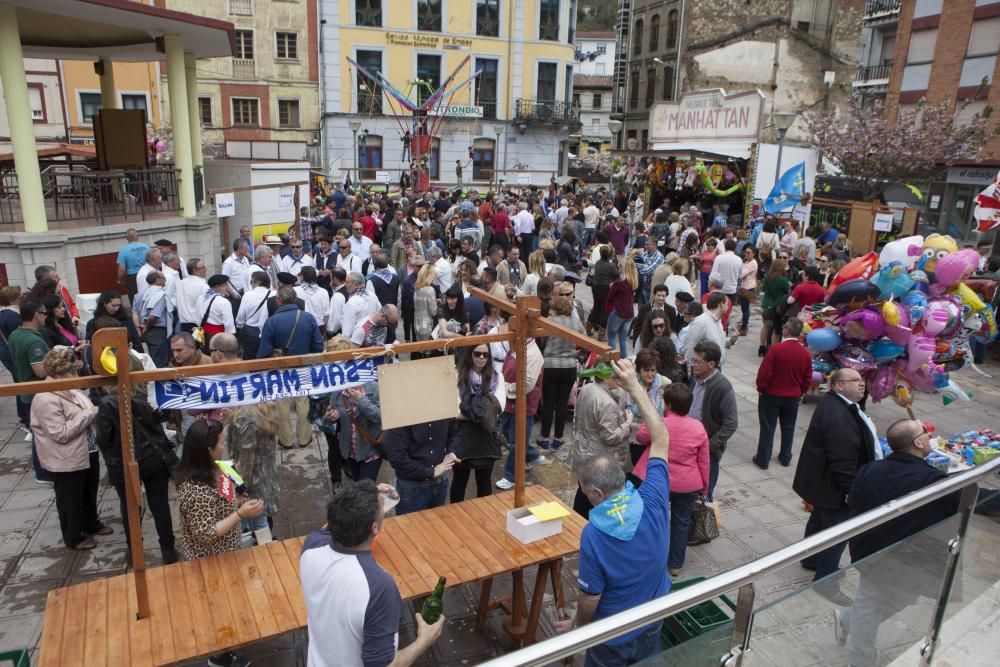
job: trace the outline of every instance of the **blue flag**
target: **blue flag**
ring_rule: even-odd
[[[804,162],[800,162],[784,173],[772,189],[765,201],[764,208],[767,213],[772,214],[788,209],[801,202],[805,191],[806,176]]]

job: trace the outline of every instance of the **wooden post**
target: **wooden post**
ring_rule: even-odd
[[[513,318],[516,336],[513,343],[517,363],[516,380],[515,435],[515,507],[524,507],[527,442],[529,435],[526,430],[527,394],[534,388],[527,386],[526,380],[527,366],[527,341],[531,329],[528,314],[528,309],[541,307],[537,296],[522,296],[516,300],[516,312]]]

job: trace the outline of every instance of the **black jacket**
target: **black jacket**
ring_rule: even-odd
[[[459,429],[455,419],[444,419],[391,429],[383,431],[383,445],[386,455],[398,478],[410,481],[429,481],[433,479],[433,467],[442,462],[447,453],[455,451],[459,445]]]
[[[848,503],[852,516],[856,516],[902,496],[946,478],[945,473],[929,465],[922,459],[911,454],[894,452],[881,461],[875,461],[862,467],[851,485]],[[958,509],[960,493],[955,492],[850,539],[851,561],[855,562],[910,536],[954,514]]]
[[[163,458],[169,469],[177,463],[177,457],[173,447],[163,430],[160,419],[149,403],[144,394],[138,394],[131,399],[135,459],[139,464],[152,457]],[[118,397],[114,394],[109,394],[102,397],[98,405],[99,410],[95,422],[97,444],[103,456],[109,480],[112,484],[121,483],[124,477],[119,414]]]
[[[800,497],[815,506],[827,509],[840,509],[845,508],[848,494],[860,468],[874,459],[874,445],[870,431],[859,416],[836,393],[830,392],[823,399],[815,411],[809,425],[794,477],[793,488]]]
[[[719,370],[706,383],[702,406],[701,421],[709,438],[709,445],[710,453],[718,457],[722,456],[729,440],[738,428],[738,411],[735,393],[729,380]],[[690,382],[692,387],[697,380],[692,377]]]
[[[461,398],[460,411],[465,420],[458,420],[460,435],[458,447],[454,452],[468,467],[492,467],[494,461],[501,457],[503,446],[506,442],[497,424],[502,408],[494,395],[490,394],[485,395],[467,393]]]
[[[398,276],[394,274],[388,284],[380,277],[376,275],[371,278],[370,283],[379,301],[383,305],[389,304],[398,305],[399,296],[400,280]]]

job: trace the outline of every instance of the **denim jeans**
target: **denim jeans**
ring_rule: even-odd
[[[651,294],[652,284],[652,276],[639,276],[639,284],[636,295],[638,305],[645,305],[649,303]]]
[[[401,515],[441,506],[445,504],[448,497],[450,475],[446,475],[428,484],[400,479],[396,480],[396,487],[400,497],[400,501],[396,508],[396,514]]]
[[[607,343],[611,348],[615,348],[616,342],[622,358],[629,356],[627,353],[628,347],[628,332],[631,324],[634,318],[623,319],[615,312],[611,312],[608,317],[607,330]]]
[[[585,228],[582,245],[584,249],[588,248],[595,237],[596,233],[596,227],[592,228]]]
[[[738,296],[738,301],[741,311],[741,322],[739,328],[742,332],[747,330],[750,316],[750,301],[746,298],[742,296]]]
[[[670,568],[680,569],[684,563],[689,530],[692,517],[694,504],[698,497],[698,492],[678,493],[670,492],[670,539],[668,557],[668,564]]]
[[[719,475],[721,457],[713,453],[710,453],[710,471],[708,492],[706,497],[709,502],[713,502],[714,489],[717,483]]]
[[[710,273],[699,272],[700,278],[700,289],[701,287],[700,295],[704,296],[709,290],[709,281]]]
[[[780,450],[778,458],[781,463],[788,465],[791,461],[795,427],[800,399],[795,397],[779,397],[765,393],[760,394],[758,404],[758,414],[760,426],[756,460],[761,467],[767,468],[772,456],[773,439],[776,428],[780,422],[781,434]]]
[[[618,667],[634,664],[652,656],[660,650],[660,637],[662,622],[657,622],[634,639],[623,644],[612,645],[602,644],[586,650],[585,667]]]
[[[507,481],[514,482],[514,477],[516,444],[515,443],[515,414],[505,412],[500,415],[500,425],[503,433],[509,445],[509,450],[504,469],[504,477]],[[526,418],[526,463],[531,463],[538,459],[540,452],[538,448],[531,444],[531,438],[534,416],[529,414]]]

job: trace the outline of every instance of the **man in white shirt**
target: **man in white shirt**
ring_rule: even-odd
[[[166,280],[165,288],[169,301],[169,306],[171,310],[176,311],[177,299],[177,291],[182,278],[180,270],[180,259],[177,254],[171,251],[163,254],[162,259],[162,272]],[[173,334],[172,330],[169,334]]]
[[[233,252],[224,262],[222,268],[222,273],[229,277],[231,286],[237,293],[241,295],[249,288],[250,276],[250,261],[248,257],[248,246],[245,239],[241,238],[236,239],[233,243]]]
[[[736,242],[733,238],[726,241],[724,245],[725,251],[715,258],[710,276],[721,278],[722,282],[721,292],[725,294],[735,305],[743,262],[741,258],[735,254]]]
[[[720,348],[722,356],[719,366],[725,361],[726,337],[722,322],[722,317],[727,307],[727,298],[724,294],[717,292],[712,292],[708,298],[704,312],[693,320],[689,325],[684,345],[685,354],[689,367],[693,360],[695,347],[702,341],[708,341],[716,343]]]
[[[563,199],[560,203],[559,207],[550,214],[551,217],[555,225],[557,232],[562,230],[562,226],[566,221],[569,212],[567,200]]]
[[[277,285],[277,275],[281,270],[280,266],[277,262],[275,253],[269,246],[261,244],[257,248],[254,253],[254,263],[249,266],[249,273],[260,271],[266,273],[268,276],[272,287]]]
[[[296,294],[305,302],[305,311],[311,314],[318,324],[322,323],[327,315],[330,300],[327,291],[317,284],[317,273],[314,267],[302,267],[299,277],[301,282],[295,288]]]
[[[154,245],[160,249],[161,256],[166,254],[168,252],[173,252],[178,255],[180,262],[180,269],[181,279],[186,278],[188,274],[186,268],[186,260],[179,254],[179,250],[174,249],[175,244],[168,239],[161,239],[154,242]]]
[[[137,283],[137,289],[136,300],[140,299],[149,285],[145,277],[152,271],[161,271],[162,263],[162,254],[159,248],[155,247],[146,252],[146,262],[139,270],[136,277]]]
[[[327,313],[324,319],[326,331],[330,337],[340,333],[344,306],[351,293],[346,282],[347,273],[341,268],[334,268],[331,272],[331,288],[332,292]]]
[[[282,258],[276,256],[275,261],[280,263],[281,270],[294,275],[298,275],[303,266],[315,266],[312,256],[303,251],[303,243],[301,239],[292,239],[290,242],[290,251],[288,255]]]
[[[589,197],[585,199],[585,205],[583,209],[585,235],[583,241],[583,248],[589,247],[596,233],[600,214],[600,210],[595,206],[592,198]]]
[[[427,261],[432,263],[436,272],[436,277],[433,284],[437,286],[442,295],[451,287],[453,280],[451,263],[443,257],[441,250],[436,245],[431,247],[428,251]]]
[[[181,331],[189,332],[200,323],[203,311],[201,299],[208,290],[208,285],[205,278],[207,271],[206,265],[198,258],[192,258],[188,263],[187,267],[189,275],[178,283],[176,293],[176,302],[179,326]]]
[[[220,331],[235,334],[236,330],[232,306],[227,297],[229,293],[229,278],[222,274],[215,274],[208,279],[208,290],[202,298],[202,302],[199,323],[204,319],[205,323],[205,331],[209,336]]]
[[[255,359],[259,344],[260,333],[268,316],[267,301],[273,294],[269,277],[266,272],[256,271],[250,276],[250,290],[244,293],[235,321],[235,325],[242,341],[243,359]]]
[[[338,240],[338,254],[336,262],[336,267],[342,268],[348,273],[362,273],[363,265],[363,260],[354,254],[353,255],[352,245],[349,240]],[[369,249],[371,244],[369,243]]]
[[[372,290],[366,289],[365,278],[359,273],[348,273],[347,278],[347,291],[351,294],[344,305],[341,321],[341,333],[349,339],[353,335],[356,325],[369,315],[379,310],[382,306]]]
[[[531,251],[532,236],[534,232],[534,217],[528,209],[528,204],[525,200],[519,203],[519,211],[512,217],[513,232],[521,249],[521,254],[527,258]]]
[[[371,256],[371,250],[372,240],[363,234],[363,225],[359,222],[352,223],[352,235],[349,239],[352,254],[363,262]]]

